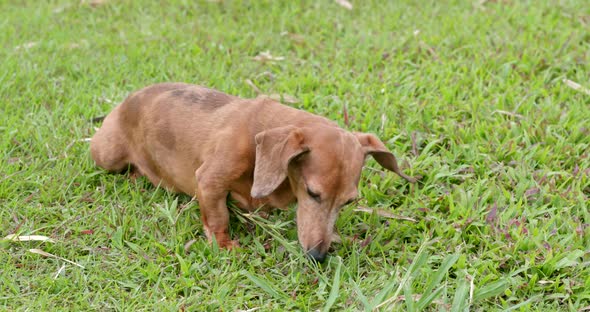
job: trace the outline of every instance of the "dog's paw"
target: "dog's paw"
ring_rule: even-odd
[[[227,240],[219,245],[220,247],[228,250],[232,250],[234,248],[239,248],[240,246],[238,240]]]
[[[210,244],[213,244],[215,240],[220,248],[230,250],[234,248],[240,247],[238,240],[232,240],[227,232],[217,232],[211,233],[210,229],[206,226],[204,226],[205,235],[206,235]]]
[[[133,169],[129,171],[128,176],[132,182],[136,183],[138,178],[142,177],[142,174],[137,170],[133,170]]]

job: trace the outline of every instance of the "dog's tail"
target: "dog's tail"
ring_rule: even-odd
[[[97,123],[102,122],[105,118],[107,116],[98,116],[100,117],[95,117],[91,119],[92,124],[93,123]]]

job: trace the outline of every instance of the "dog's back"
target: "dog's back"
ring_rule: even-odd
[[[396,158],[374,134],[352,133],[341,128],[328,119],[289,107],[267,98],[242,99],[203,87],[179,83],[154,85],[135,92],[105,118],[102,128],[92,138],[91,146],[92,156],[98,165],[110,171],[121,171],[131,165],[136,174],[145,176],[155,185],[197,196],[205,233],[209,239],[215,238],[221,247],[230,248],[237,246],[237,241],[231,240],[228,230],[229,214],[226,204],[228,196],[234,198],[242,209],[254,210],[262,206],[284,208],[291,202],[298,201],[297,219],[299,239],[306,251],[316,260],[323,261],[330,244],[334,223],[340,208],[353,200],[358,194],[357,188],[365,156],[372,155],[379,164],[412,182],[416,179],[406,175],[399,169]]]

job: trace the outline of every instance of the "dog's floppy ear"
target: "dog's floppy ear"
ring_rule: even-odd
[[[366,153],[372,155],[375,160],[383,167],[389,170],[394,172],[406,180],[412,183],[416,182],[417,178],[408,176],[402,172],[398,166],[397,160],[393,154],[389,151],[381,140],[373,134],[368,133],[364,133],[354,132],[355,135],[359,141]]]
[[[256,148],[255,163],[253,184],[250,195],[254,198],[258,198],[266,196],[273,192],[286,178],[289,164],[292,159],[310,150],[304,144],[304,136],[300,128],[293,126],[287,126],[272,129],[259,133],[255,136]]]

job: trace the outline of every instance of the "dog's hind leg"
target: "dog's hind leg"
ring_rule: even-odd
[[[113,172],[121,172],[127,170],[129,166],[128,143],[126,138],[119,125],[118,116],[116,111],[107,116],[104,121],[102,126],[91,139],[90,146],[91,155],[96,164],[108,171]]]

